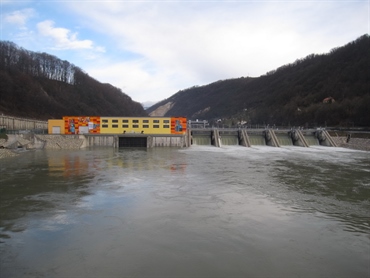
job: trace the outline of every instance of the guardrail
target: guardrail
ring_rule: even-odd
[[[27,134],[31,133],[36,134],[48,134],[48,129],[30,129],[28,130],[6,130],[5,133],[8,134]]]

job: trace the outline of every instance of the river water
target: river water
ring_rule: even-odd
[[[370,277],[370,152],[316,146],[308,148],[290,146],[279,148],[264,146],[249,148],[234,146],[218,148],[210,146],[193,146],[189,148],[123,149],[101,148],[72,151],[36,151],[1,160],[0,277],[219,277]]]

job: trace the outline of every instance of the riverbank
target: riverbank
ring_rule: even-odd
[[[36,135],[35,137],[43,144],[42,148],[45,149],[78,149],[82,148],[84,141],[85,140],[81,138],[77,135],[68,136],[56,135]]]
[[[43,149],[70,149],[70,150],[82,148],[84,140],[79,138],[79,136],[69,136],[69,137],[54,135],[34,135],[31,139],[27,133],[23,136],[15,135],[7,135],[7,139],[0,138],[0,159],[3,158],[13,157],[19,155],[19,153],[26,150]]]
[[[0,149],[0,159],[4,158],[13,157],[18,155],[19,154],[14,151],[7,149]]]

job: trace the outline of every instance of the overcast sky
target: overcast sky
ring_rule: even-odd
[[[121,89],[134,100],[140,102],[159,101],[169,97],[178,91],[197,85],[204,85],[220,80],[245,76],[257,77],[281,66],[313,53],[328,53],[332,48],[344,45],[364,34],[369,34],[370,11],[370,0],[355,1],[326,0],[310,1],[186,1],[150,1],[38,0],[1,0],[1,40],[11,41],[26,49],[38,52],[46,52],[76,65],[100,82],[109,83]]]

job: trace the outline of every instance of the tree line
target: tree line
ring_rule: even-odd
[[[205,119],[211,122],[226,122],[234,125],[240,122],[246,122],[251,125],[259,124],[286,126],[370,126],[370,87],[369,83],[370,71],[370,39],[367,34],[341,47],[337,47],[325,54],[312,54],[271,71],[259,77],[244,77],[218,81],[204,86],[194,87],[180,91],[169,98],[148,109],[149,113],[170,100],[174,104],[165,116],[182,115],[192,119]],[[335,101],[328,103],[322,101],[329,96]]]
[[[32,76],[65,82],[71,84],[75,84],[75,74],[82,71],[81,69],[70,63],[68,61],[62,60],[52,55],[45,53],[40,53],[27,50],[17,46],[15,43],[7,41],[0,41],[0,69],[7,70],[16,70]]]
[[[107,116],[146,116],[147,114],[141,104],[134,101],[119,89],[109,84],[103,84],[91,77],[81,69],[68,62],[46,53],[39,53],[26,50],[11,42],[0,41],[0,113],[11,116],[16,116],[43,120],[53,118],[60,118],[65,115],[86,116],[102,115]]]

